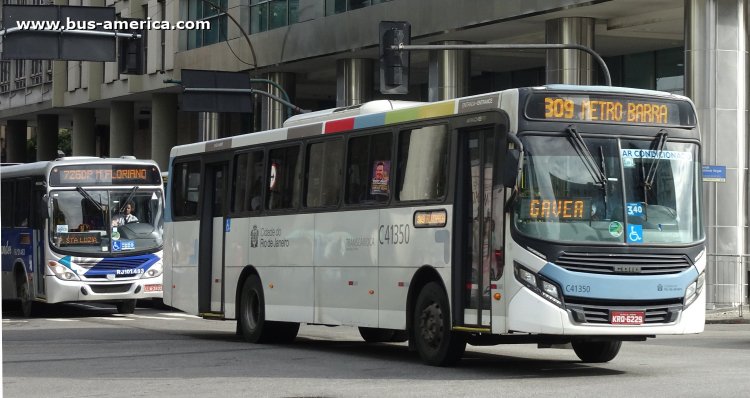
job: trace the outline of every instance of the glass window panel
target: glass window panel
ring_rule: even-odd
[[[262,32],[268,30],[268,25],[267,27],[268,20],[267,16],[268,10],[268,3],[263,3],[256,6],[251,6],[251,33],[255,33]]]
[[[399,136],[398,181],[398,199],[403,201],[414,200],[433,200],[441,198],[445,194],[447,171],[446,163],[447,161],[448,133],[446,125],[436,125],[403,132]]]
[[[361,8],[366,7],[370,5],[370,0],[348,0],[349,11],[350,10],[352,10]]]
[[[272,29],[288,25],[287,24],[287,0],[273,0],[270,5],[269,20],[269,29]]]
[[[333,206],[339,203],[343,161],[343,140],[330,141],[311,144],[308,151],[308,161],[307,168],[308,172],[307,181],[307,189],[305,205],[308,207],[314,207]]]
[[[648,89],[655,89],[655,77],[654,54],[653,52],[644,53],[625,55],[623,58],[623,85],[626,87]]]
[[[299,152],[299,146],[295,146],[271,150],[269,153],[268,184],[266,202],[268,210],[287,209],[296,208],[299,200],[299,192],[300,182],[299,175],[300,171]]]
[[[347,164],[347,177],[346,200],[348,204],[387,202],[390,194],[391,143],[392,133],[384,133],[354,138],[349,141],[349,152]]]

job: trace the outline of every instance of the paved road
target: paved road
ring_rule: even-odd
[[[707,325],[706,333],[698,335],[661,337],[645,342],[625,343],[618,357],[606,365],[581,364],[571,350],[549,349],[540,350],[533,346],[470,347],[465,358],[455,368],[435,368],[422,365],[415,353],[409,352],[404,344],[365,344],[355,329],[344,327],[303,326],[296,342],[291,345],[254,345],[245,343],[236,336],[234,322],[207,321],[176,312],[153,308],[138,308],[134,315],[121,316],[110,306],[55,305],[48,308],[35,319],[23,319],[8,310],[3,313],[3,388],[5,397],[184,397],[188,396],[225,397],[305,397],[477,396],[631,397],[635,396],[688,397],[745,396],[750,389],[750,324]]]

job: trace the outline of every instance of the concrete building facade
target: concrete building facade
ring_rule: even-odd
[[[287,115],[285,107],[264,97],[257,97],[253,108],[243,113],[202,113],[181,111],[181,88],[163,80],[180,78],[182,69],[199,69],[246,72],[249,78],[270,80],[276,84],[260,83],[253,87],[279,95],[283,87],[292,102],[304,109],[317,110],[384,98],[431,101],[516,87],[558,82],[588,84],[602,83],[599,68],[588,55],[573,51],[516,51],[458,50],[412,53],[411,93],[404,97],[384,96],[378,92],[378,21],[402,20],[411,22],[413,44],[450,43],[565,43],[589,45],[606,59],[615,85],[662,90],[688,95],[696,104],[704,141],[703,164],[727,166],[727,182],[704,184],[708,253],[739,255],[750,253],[748,98],[748,0],[550,0],[546,1],[364,0],[55,0],[55,4],[115,7],[118,16],[170,21],[187,20],[211,21],[210,31],[151,30],[147,35],[146,74],[120,75],[115,63],[59,61],[0,61],[0,128],[4,161],[28,161],[55,157],[55,145],[50,143],[62,128],[71,134],[72,155],[129,155],[155,159],[166,169],[169,149],[175,145],[278,127]],[[748,276],[746,270],[715,270],[715,283],[727,282],[738,287],[713,294],[735,296]],[[27,140],[36,141],[36,154],[29,154]]]

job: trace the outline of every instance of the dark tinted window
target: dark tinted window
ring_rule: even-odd
[[[13,184],[9,181],[3,181],[0,187],[2,198],[0,201],[2,211],[0,215],[0,220],[2,223],[2,227],[10,227],[12,224],[13,187]]]
[[[31,185],[31,181],[28,179],[22,179],[17,181],[16,186],[14,212],[13,210],[14,218],[14,226],[19,227],[26,227],[30,226],[30,217]]]
[[[196,160],[193,161],[176,163],[174,169],[174,175],[172,179],[173,212],[176,217],[188,217],[197,215],[198,208],[200,177],[200,162]]]
[[[339,204],[340,191],[342,180],[343,152],[343,139],[329,141],[310,144],[308,148],[307,165],[307,189],[305,197],[305,206],[310,207],[318,207],[333,206]]]
[[[298,145],[288,147],[280,148],[269,151],[268,181],[267,188],[266,201],[267,209],[272,210],[296,208],[298,206],[300,190],[300,165],[299,158],[300,150]]]
[[[349,139],[349,145],[347,167],[346,203],[351,204],[387,202],[390,195],[390,178],[392,142],[392,134],[388,132]]]
[[[233,181],[233,192],[232,211],[236,213],[251,211],[260,210],[262,205],[262,201],[261,197],[263,188],[263,166],[264,154],[261,150],[248,153],[243,153],[236,156],[235,161],[235,169]]]

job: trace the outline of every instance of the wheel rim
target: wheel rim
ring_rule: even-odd
[[[428,346],[434,349],[439,347],[443,339],[443,320],[441,308],[437,303],[433,302],[425,307],[420,314],[420,331],[422,339]]]

